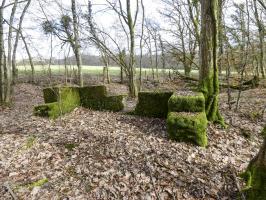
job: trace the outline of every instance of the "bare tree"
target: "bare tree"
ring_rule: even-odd
[[[78,19],[78,14],[76,10],[76,2],[75,0],[71,0],[71,14],[70,14],[64,9],[62,5],[57,2],[57,5],[61,8],[62,12],[60,19],[49,19],[46,15],[46,19],[42,24],[43,29],[46,34],[55,35],[62,43],[62,47],[66,44],[70,45],[74,54],[77,66],[77,80],[78,84],[82,86],[83,85],[82,72],[82,68],[81,45],[81,41],[79,31],[79,27],[80,27]],[[44,15],[45,13],[41,5],[41,10],[42,8]]]
[[[23,10],[22,11],[19,21],[18,26],[16,33],[15,40],[13,48],[12,59],[12,71],[13,83],[17,77],[16,59],[17,49],[20,36],[20,34],[22,30],[22,26],[23,22],[26,12],[29,7],[31,3],[31,0],[28,0]]]
[[[9,104],[11,101],[11,92],[12,90],[11,85],[12,81],[11,66],[11,60],[12,44],[11,42],[12,38],[13,24],[14,18],[16,11],[17,4],[25,2],[26,1],[19,1],[15,0],[6,4],[6,0],[3,0],[0,6],[0,104]],[[8,45],[7,49],[8,55],[7,57],[5,53],[4,40],[4,23],[5,23],[9,26],[8,30]],[[10,6],[14,6],[12,8],[11,14],[10,12],[9,22],[5,19],[4,18],[4,10]]]
[[[200,42],[199,17],[200,16],[199,1],[195,1],[185,0],[181,1],[177,0],[162,0],[166,6],[165,10],[160,13],[166,18],[167,18],[172,28],[165,31],[175,38],[174,43],[171,41],[166,41],[169,48],[171,54],[173,55],[177,62],[181,62],[183,66],[186,76],[189,76],[193,66],[194,67],[198,68],[198,64],[194,61],[197,53],[198,53],[197,49],[198,49]]]
[[[112,2],[108,0],[105,0],[109,6],[116,14],[119,20],[120,24],[127,39],[127,43],[128,61],[126,58],[126,49],[121,47],[115,40],[111,35],[101,30],[94,24],[92,16],[91,2],[88,0],[89,9],[89,13],[88,20],[90,28],[91,37],[90,39],[101,49],[107,52],[110,58],[124,70],[128,80],[128,84],[129,92],[132,97],[136,97],[137,95],[136,79],[135,56],[135,29],[139,11],[139,4],[138,0],[136,0],[136,7],[134,15],[131,6],[131,0],[125,0],[126,7],[124,8],[121,0],[116,1]],[[99,35],[99,33],[107,36],[117,49],[118,53],[117,53],[112,49],[104,43]]]

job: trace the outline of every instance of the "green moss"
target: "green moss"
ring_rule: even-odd
[[[25,186],[30,189],[31,189],[35,187],[40,187],[44,185],[44,184],[48,182],[48,179],[46,178],[42,178],[44,179],[41,179],[35,182],[31,183]]]
[[[83,103],[87,101],[87,100],[96,99],[100,99],[106,97],[107,95],[106,87],[103,85],[97,85],[93,86],[88,86],[79,88],[80,98],[81,102]]]
[[[157,91],[153,92],[139,92],[138,95],[138,102],[135,109],[135,114],[137,115],[151,117],[165,118],[167,117],[168,109],[168,101],[171,96],[174,93],[172,92],[164,92]]]
[[[50,88],[50,87],[48,88],[44,88],[43,91],[44,102],[47,103],[52,103],[58,101],[58,91],[59,91],[57,87]]]
[[[36,137],[32,136],[31,136],[27,138],[26,145],[25,144],[26,149],[28,149],[32,147],[35,143],[36,139]]]
[[[78,145],[71,143],[67,143],[69,144],[64,144],[65,148],[69,150],[70,151],[71,151]]]
[[[205,99],[203,94],[201,93],[197,93],[194,95],[183,96],[181,95],[175,95],[177,94],[172,95],[170,99],[169,98],[168,106],[169,112],[204,112],[205,110]]]
[[[247,200],[265,200],[266,198],[266,168],[265,166],[257,165],[254,163],[252,163],[248,168],[247,170],[242,176],[245,180],[247,184],[246,188],[242,191],[245,193],[246,197]]]
[[[265,126],[262,131],[261,134],[265,139],[266,137],[266,126]]]
[[[123,95],[118,95],[116,96],[109,96],[105,97],[103,101],[104,103],[104,110],[107,110],[117,112],[123,110],[124,108],[123,100],[125,96]]]
[[[119,111],[123,110],[124,106],[123,101],[124,95],[111,96],[107,96],[107,93],[106,88],[103,84],[98,86],[91,86],[83,87],[79,89],[81,105],[86,108],[88,108],[96,110],[107,110],[116,112]]]
[[[34,109],[34,115],[45,117],[50,117],[48,118],[54,119],[62,115],[63,114],[70,112],[74,109],[80,105],[80,101],[79,90],[77,87],[63,87],[59,88],[47,88],[43,90],[44,94],[45,102],[49,102],[53,101],[56,97],[56,101],[51,103],[47,103],[42,105],[36,106]]]
[[[44,117],[48,117],[52,119],[54,119],[58,117],[62,114],[64,113],[61,113],[59,103],[55,102],[53,103],[48,103],[40,105],[34,107],[34,115]]]
[[[82,106],[86,108],[89,108],[95,110],[106,110],[116,112],[120,111],[124,109],[124,106],[123,101],[124,95],[118,95],[116,96],[107,96],[102,98],[96,99],[88,99],[82,103]]]
[[[193,142],[203,147],[207,146],[207,138],[206,134],[207,122],[206,114],[203,112],[197,113],[169,112],[167,119],[167,130],[170,138],[179,141],[188,141]]]

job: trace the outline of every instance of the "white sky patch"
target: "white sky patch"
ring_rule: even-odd
[[[23,31],[28,38],[27,40],[29,44],[32,53],[34,57],[38,58],[42,57],[49,58],[50,52],[50,40],[49,36],[45,36],[42,31],[41,27],[41,23],[45,21],[46,17],[50,20],[58,18],[65,12],[70,12],[70,0],[57,0],[58,5],[55,0],[41,0],[36,1],[32,0],[32,4],[29,9],[24,21],[23,26],[24,27]],[[159,13],[159,11],[162,7],[160,0],[144,0],[145,10],[146,17],[151,19],[155,22],[163,24],[166,22]],[[94,19],[99,26],[103,27],[107,30],[111,30],[109,28],[115,24],[120,24],[117,20],[117,15],[113,12],[108,11],[104,13],[99,11],[94,17]],[[64,57],[65,52],[61,50],[60,44],[57,39],[54,43],[53,49],[54,57],[60,58]],[[104,0],[91,0],[93,5],[93,11],[100,10],[105,7],[106,1]],[[87,10],[88,0],[77,0],[78,10],[82,10],[85,14]],[[25,50],[21,41],[20,46],[18,54],[18,59],[26,58]],[[83,48],[83,53],[88,53],[95,54],[95,48],[89,47]],[[39,1],[40,1],[43,6],[44,10],[47,14],[47,16],[44,15],[41,10],[39,5]],[[132,10],[136,8],[135,0],[132,3]],[[4,12],[8,13],[4,16],[8,16],[9,15],[11,7]],[[239,3],[244,2],[244,0],[234,0],[235,3]],[[16,24],[20,15],[20,11],[16,16]],[[227,13],[233,12],[231,8],[227,8]],[[139,14],[139,22],[141,19],[141,11]],[[19,11],[24,7],[21,4]],[[7,26],[5,26],[5,31],[7,31]],[[58,7],[61,3],[62,8]],[[121,1],[125,3],[125,0]],[[123,4],[123,5],[125,9],[125,4]],[[72,50],[71,53],[72,56]]]

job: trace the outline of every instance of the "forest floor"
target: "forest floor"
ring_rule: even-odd
[[[29,84],[18,84],[14,90],[14,104],[9,108],[0,108],[0,199],[12,199],[11,192],[20,199],[134,199],[235,199],[238,191],[237,182],[242,186],[241,180],[237,175],[246,168],[251,158],[258,152],[262,139],[260,134],[263,124],[262,112],[266,103],[266,88],[254,89],[243,92],[239,111],[229,110],[226,101],[226,93],[221,93],[221,111],[226,121],[229,125],[227,129],[223,129],[216,125],[211,124],[208,129],[209,144],[206,149],[189,144],[168,140],[165,120],[127,115],[123,113],[102,112],[81,108],[77,108],[72,112],[54,121],[32,115],[33,106],[43,102],[42,93],[42,87]],[[114,88],[119,86],[113,84]],[[234,98],[237,93],[233,93]]]

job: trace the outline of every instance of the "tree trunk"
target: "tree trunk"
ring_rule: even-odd
[[[184,65],[185,76],[190,77],[191,73],[191,65],[190,65],[186,63]]]
[[[3,8],[5,4],[5,0],[3,0],[0,9],[0,106],[1,104],[10,103],[6,101],[10,99],[10,95],[9,97],[5,96],[7,95],[6,90],[7,89],[6,86],[7,85],[6,82],[7,75],[6,74],[6,60],[4,46],[4,36],[3,17],[3,12],[4,8]]]
[[[24,17],[29,6],[31,2],[31,0],[28,0],[28,1],[23,10],[20,17],[19,22],[18,29],[16,31],[16,35],[14,44],[13,48],[12,59],[12,78],[13,76],[12,80],[14,84],[16,78],[17,78],[18,74],[17,76],[16,61],[16,55],[19,39],[20,33],[22,28],[22,24],[24,19]]]
[[[264,65],[264,60],[263,62],[264,58],[264,28],[262,22],[259,18],[259,16],[257,8],[257,0],[254,0],[254,13],[256,20],[257,25],[259,34],[259,45],[260,49],[259,64],[262,77],[263,78],[265,78]]]
[[[139,90],[141,90],[142,84],[142,68],[143,52],[143,43],[144,29],[145,13],[145,9],[144,5],[143,0],[141,0],[142,14],[142,19],[141,30],[140,45],[140,56],[139,71]]]
[[[50,57],[48,67],[48,75],[51,80],[52,76],[52,72],[51,68],[53,53],[53,34],[51,34],[50,37],[51,37],[50,40],[50,49],[51,47],[50,52]]]
[[[123,67],[120,67],[120,83],[123,84],[124,83],[123,72]]]
[[[135,97],[137,96],[136,79],[135,59],[135,36],[134,27],[134,23],[132,19],[131,12],[131,5],[130,0],[127,0],[127,19],[129,31],[130,37],[130,45],[129,70],[129,82],[128,80],[129,86],[130,97]]]
[[[20,32],[22,40],[24,44],[28,57],[31,68],[31,83],[34,83],[35,81],[35,71],[32,57],[26,41],[24,36],[23,36],[22,32]]]
[[[264,141],[261,147],[259,152],[250,162],[248,167],[246,171],[243,175],[247,182],[247,186],[245,190],[244,190],[246,194],[247,200],[265,200],[266,194],[266,143],[266,127],[263,128],[262,134],[264,137]]]
[[[12,75],[11,73],[12,63],[12,42],[13,24],[14,20],[14,16],[16,11],[17,5],[18,0],[15,0],[12,9],[11,14],[9,20],[8,40],[7,43],[7,62],[4,67],[5,79],[5,103],[10,103],[11,99],[11,93]]]
[[[218,63],[219,75],[222,75],[222,59],[223,61],[222,57],[224,52],[223,39],[223,30],[224,32],[223,23],[223,15],[222,11],[223,5],[224,0],[219,0],[219,4],[218,6],[219,10],[218,15],[218,31],[219,47],[219,54]]]
[[[71,0],[71,7],[73,19],[73,23],[74,39],[74,43],[75,47],[74,48],[74,52],[76,60],[78,71],[78,81],[80,86],[83,86],[82,75],[81,69],[82,65],[82,61],[80,49],[80,42],[78,26],[78,22],[76,8],[76,4],[75,0]]]
[[[218,76],[217,55],[218,33],[217,10],[218,12],[218,0],[201,0],[201,31],[200,54],[200,75],[199,88],[203,93],[205,97],[206,105],[205,109],[208,120],[214,122],[218,122],[224,125],[223,119],[220,114],[218,106],[219,84]]]
[[[7,64],[8,76],[11,76],[8,79],[8,85],[11,85],[12,83],[12,40],[13,30],[13,26],[14,18],[16,11],[18,0],[15,0],[12,9],[9,21],[9,25],[8,38],[8,49],[7,60]],[[12,92],[10,91],[12,90],[8,91],[8,92]],[[8,87],[11,88],[11,86]]]

